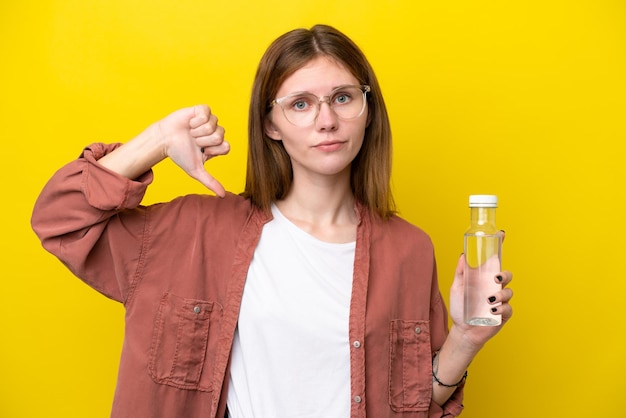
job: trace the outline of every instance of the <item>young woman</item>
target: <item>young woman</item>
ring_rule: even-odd
[[[432,242],[424,232],[395,215],[390,188],[391,135],[385,106],[376,77],[364,55],[350,39],[332,27],[317,25],[309,30],[298,29],[281,36],[267,49],[256,74],[250,107],[248,171],[244,194],[230,194],[203,168],[207,159],[229,153],[223,129],[207,105],[177,110],[124,145],[91,144],[78,159],[59,170],[45,187],[35,206],[32,223],[45,248],[61,259],[78,277],[103,294],[126,305],[126,330],[112,417],[374,417],[436,417],[460,415],[466,369],[479,350],[501,327],[469,327],[462,322],[463,280],[461,256],[451,292],[452,328],[448,331],[448,315],[438,287]],[[152,178],[151,167],[167,157],[219,196],[188,195],[163,204],[140,206],[141,199]],[[490,298],[495,315],[502,315],[504,324],[511,316],[511,273],[503,271],[493,279],[506,286]]]

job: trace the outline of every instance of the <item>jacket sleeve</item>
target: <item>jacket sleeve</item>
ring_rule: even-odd
[[[431,292],[431,322],[432,326],[431,333],[432,337],[433,353],[439,350],[443,344],[448,334],[448,311],[439,289],[436,268],[433,273],[433,282]],[[442,407],[432,401],[429,410],[429,418],[457,417],[463,410],[463,384],[456,389],[456,390]]]
[[[132,287],[134,277],[138,274],[144,252],[144,240],[146,224],[146,210],[139,205],[153,177],[151,170],[133,181],[115,173],[98,164],[97,160],[121,145],[92,144],[84,150],[80,157],[57,171],[44,187],[35,204],[30,224],[46,249],[61,260],[73,273],[95,289],[110,298],[121,302],[125,301]]]

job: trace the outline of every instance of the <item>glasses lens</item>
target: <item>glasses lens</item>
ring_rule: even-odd
[[[313,123],[317,115],[318,105],[318,99],[315,95],[308,93],[304,93],[286,97],[280,104],[287,120],[293,124],[300,126],[306,126]]]
[[[330,98],[330,105],[339,118],[344,119],[353,119],[358,117],[361,115],[364,108],[364,94],[360,87],[354,86],[346,86],[338,89],[333,92]]]

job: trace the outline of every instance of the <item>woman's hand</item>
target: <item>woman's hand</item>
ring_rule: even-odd
[[[476,355],[488,340],[497,334],[512,316],[512,309],[509,303],[513,295],[513,291],[506,286],[513,280],[511,272],[503,271],[496,274],[492,279],[497,283],[502,285],[502,289],[487,297],[485,302],[492,305],[492,315],[502,315],[502,323],[498,326],[472,326],[465,323],[464,318],[464,293],[466,284],[464,275],[465,257],[464,254],[459,258],[450,294],[450,314],[453,324],[447,337],[438,354],[436,369],[432,371],[444,382],[456,382],[460,381],[464,373]],[[433,382],[433,401],[440,405],[444,404],[452,394],[455,388],[449,386],[445,387]],[[501,235],[504,239],[504,231]]]
[[[230,146],[224,139],[225,129],[218,124],[218,120],[207,105],[198,105],[193,107],[181,109],[171,114],[154,124],[155,134],[163,141],[165,154],[190,176],[200,182],[221,197],[225,196],[225,191],[222,185],[210,174],[204,169],[204,164],[207,160],[216,156],[228,154]]]
[[[512,281],[512,273],[508,271],[502,271],[492,278],[495,282],[503,286],[502,290],[496,292],[484,303],[489,303],[493,306],[492,311],[494,315],[502,315],[502,323],[498,326],[473,326],[469,325],[464,322],[464,299],[465,279],[464,275],[465,255],[461,255],[458,262],[455,274],[455,278],[450,291],[450,313],[455,331],[463,335],[464,342],[468,343],[477,351],[490,339],[498,333],[511,317],[513,313],[511,305],[509,303],[513,295],[513,291],[506,286]]]
[[[206,105],[199,105],[178,110],[151,125],[136,137],[98,160],[99,164],[130,179],[135,179],[152,168],[156,164],[167,157],[171,159],[189,175],[200,182],[221,197],[225,195],[224,187],[204,169],[204,163],[210,158],[228,153],[230,149],[229,144],[224,139],[224,129],[218,125],[217,119]]]

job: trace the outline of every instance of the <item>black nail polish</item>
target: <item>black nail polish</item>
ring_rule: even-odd
[[[493,308],[491,308],[491,312],[493,313],[497,312],[497,308],[495,307]]]
[[[496,297],[494,296],[489,297],[488,299],[490,303],[494,303],[496,301]]]
[[[503,277],[501,275],[497,275],[496,278],[499,282],[502,282],[503,281]]]

